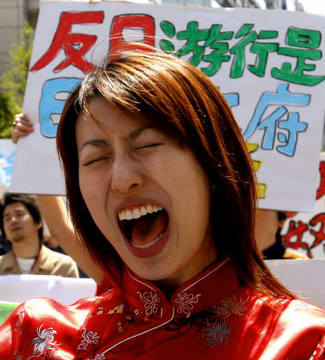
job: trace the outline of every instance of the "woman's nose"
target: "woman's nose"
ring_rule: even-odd
[[[126,156],[115,158],[112,168],[111,183],[111,187],[114,192],[126,194],[131,191],[135,190],[142,186],[144,181],[143,176],[140,171],[139,166],[136,159],[131,159]]]

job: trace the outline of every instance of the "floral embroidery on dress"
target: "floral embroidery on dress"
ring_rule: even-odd
[[[215,308],[215,314],[219,317],[225,319],[232,315],[235,315],[240,317],[244,315],[246,313],[247,309],[246,303],[248,299],[242,300],[244,299],[238,299],[237,300],[235,296],[232,296],[221,301]]]
[[[54,341],[55,339],[55,334],[58,332],[52,328],[42,329],[42,328],[44,324],[42,324],[37,330],[37,337],[33,339],[34,350],[33,351],[33,357],[38,357],[43,355],[50,350],[52,351],[60,344]]]
[[[122,314],[124,312],[125,306],[126,305],[122,304],[115,307],[115,308],[108,311],[108,314],[111,315],[116,314],[114,313],[118,314]]]
[[[176,318],[165,328],[169,331],[174,331],[179,329],[185,326],[195,326],[196,330],[199,332],[203,331],[206,327],[207,320],[210,323],[227,319],[229,316],[233,315],[241,317],[244,316],[247,311],[247,303],[248,299],[238,299],[234,296],[227,298],[223,300],[215,306],[211,307],[207,309],[196,313],[190,312],[193,308],[193,304],[198,302],[198,293],[195,298],[192,294],[189,294],[193,296],[187,298],[184,296],[177,299],[174,303],[179,303],[179,307],[177,310],[178,313],[183,313],[187,315],[186,318]]]
[[[139,291],[136,293],[139,294],[140,299],[144,304],[145,312],[147,317],[152,316],[150,315],[155,314],[157,313],[159,309],[158,305],[160,301],[160,298],[158,294],[154,292],[150,291],[148,292],[146,291],[142,293]]]
[[[106,358],[104,354],[102,353],[98,354],[96,354],[95,357],[91,358],[87,358],[86,360],[106,360]]]
[[[207,324],[205,328],[204,330],[203,328],[203,333],[202,337],[204,338],[205,337],[207,342],[206,346],[210,346],[213,347],[223,342],[227,342],[228,340],[228,335],[231,331],[231,330],[226,324],[224,321],[222,322],[216,320],[215,322],[211,323],[207,320]]]
[[[100,337],[97,332],[91,331],[87,331],[86,327],[85,329],[84,327],[82,335],[83,340],[80,343],[77,348],[79,350],[87,350],[90,343],[91,344],[98,344],[100,340]]]
[[[194,307],[193,303],[194,304],[198,303],[200,295],[202,294],[196,294],[196,295],[184,293],[179,293],[177,294],[177,298],[175,301],[176,304],[178,304],[176,312],[180,314],[183,313],[186,315],[186,318],[189,318]]]

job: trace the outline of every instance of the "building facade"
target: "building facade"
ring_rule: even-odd
[[[26,21],[35,26],[37,17],[39,5],[39,0],[0,0],[0,76],[5,71],[9,58],[9,52],[11,45],[20,41],[20,33]]]

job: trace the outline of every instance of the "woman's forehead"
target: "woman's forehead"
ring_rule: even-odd
[[[91,101],[88,108],[88,112],[82,112],[78,117],[76,124],[76,137],[78,149],[82,147],[85,142],[95,139],[105,138],[109,141],[116,136],[120,137],[127,141],[131,141],[134,140],[144,132],[150,129],[155,131],[159,131],[154,125],[152,121],[149,120],[139,112],[135,113],[120,110],[120,109],[110,104],[104,99]]]
[[[178,143],[181,144],[187,143],[178,128],[170,118],[166,115],[157,113],[149,108],[143,111],[130,111],[113,104],[100,95],[91,99],[88,103],[85,110],[80,113],[77,119],[76,130],[77,144],[78,142],[78,137],[81,138],[81,128],[82,130],[83,136],[89,137],[95,134],[99,135],[114,136],[115,133],[125,137],[131,136],[131,138],[135,138],[138,131],[142,133],[142,128],[150,128],[172,139]]]

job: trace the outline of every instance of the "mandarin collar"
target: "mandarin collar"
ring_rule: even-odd
[[[128,268],[124,269],[122,288],[123,288],[125,295],[133,305],[140,308],[143,313],[149,318],[154,317],[162,317],[171,310],[175,313],[175,317],[189,318],[192,314],[206,310],[232,294],[239,287],[237,276],[234,268],[230,262],[228,257],[211,265],[198,275],[182,285],[175,291],[170,299],[152,282],[145,280],[138,276]]]

